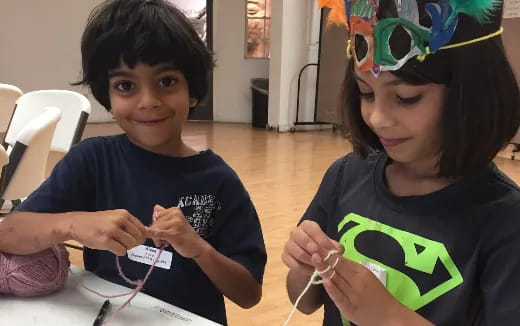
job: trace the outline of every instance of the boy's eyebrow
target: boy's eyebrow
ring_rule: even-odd
[[[109,78],[120,77],[132,77],[133,75],[130,71],[120,70],[116,70],[109,71],[108,76]]]
[[[115,69],[110,71],[109,70],[108,76],[109,78],[120,77],[133,77],[134,75],[131,71],[127,70]],[[155,73],[160,73],[173,70],[175,71],[179,70],[172,64],[161,64],[159,65],[154,67]]]
[[[170,63],[166,64],[161,64],[155,67],[156,74],[157,73],[161,73],[167,71],[175,70],[175,71],[179,70],[172,64],[168,64]]]

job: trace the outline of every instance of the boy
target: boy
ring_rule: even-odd
[[[212,57],[185,16],[164,0],[110,0],[96,7],[89,18],[82,40],[83,79],[79,84],[88,85],[96,99],[111,112],[126,134],[89,139],[74,147],[56,167],[50,177],[0,225],[0,251],[15,254],[30,254],[67,240],[75,240],[85,245],[84,260],[86,269],[109,281],[125,284],[118,274],[114,255],[124,256],[131,249],[130,257],[135,257],[154,244],[169,244],[162,256],[163,264],[154,270],[143,292],[219,323],[226,324],[223,295],[246,309],[259,302],[266,255],[260,224],[254,207],[238,176],[222,159],[210,150],[197,152],[182,142],[181,131],[189,113],[206,94],[208,73],[213,65]],[[122,269],[130,279],[142,279],[149,267],[149,262],[120,257]]]

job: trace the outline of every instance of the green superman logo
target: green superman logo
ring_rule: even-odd
[[[338,225],[338,233],[348,223],[354,226],[347,230],[340,238],[340,243],[346,248],[344,256],[356,262],[370,262],[379,265],[387,270],[387,289],[399,301],[414,311],[428,304],[455,288],[463,282],[463,277],[450,256],[444,244],[371,220],[350,212]],[[382,233],[394,239],[401,247],[404,253],[405,265],[409,268],[431,275],[434,271],[436,265],[440,262],[449,273],[450,278],[433,288],[422,294],[418,286],[413,279],[404,273],[360,253],[356,249],[354,244],[357,237],[365,231],[374,231]],[[425,248],[418,253],[417,247]]]

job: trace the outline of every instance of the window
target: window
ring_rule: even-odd
[[[206,13],[207,7],[207,0],[168,0],[184,13],[188,18],[197,32],[201,38],[206,44],[207,41],[207,17]]]
[[[246,58],[269,58],[270,50],[270,34],[271,12],[270,0],[247,0],[247,7],[246,42],[247,40],[246,49]]]

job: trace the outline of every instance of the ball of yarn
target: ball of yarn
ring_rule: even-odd
[[[56,245],[41,252],[29,255],[15,255],[0,253],[0,293],[28,297],[48,294],[60,290],[64,285],[67,278],[70,265],[69,254],[63,245]]]

